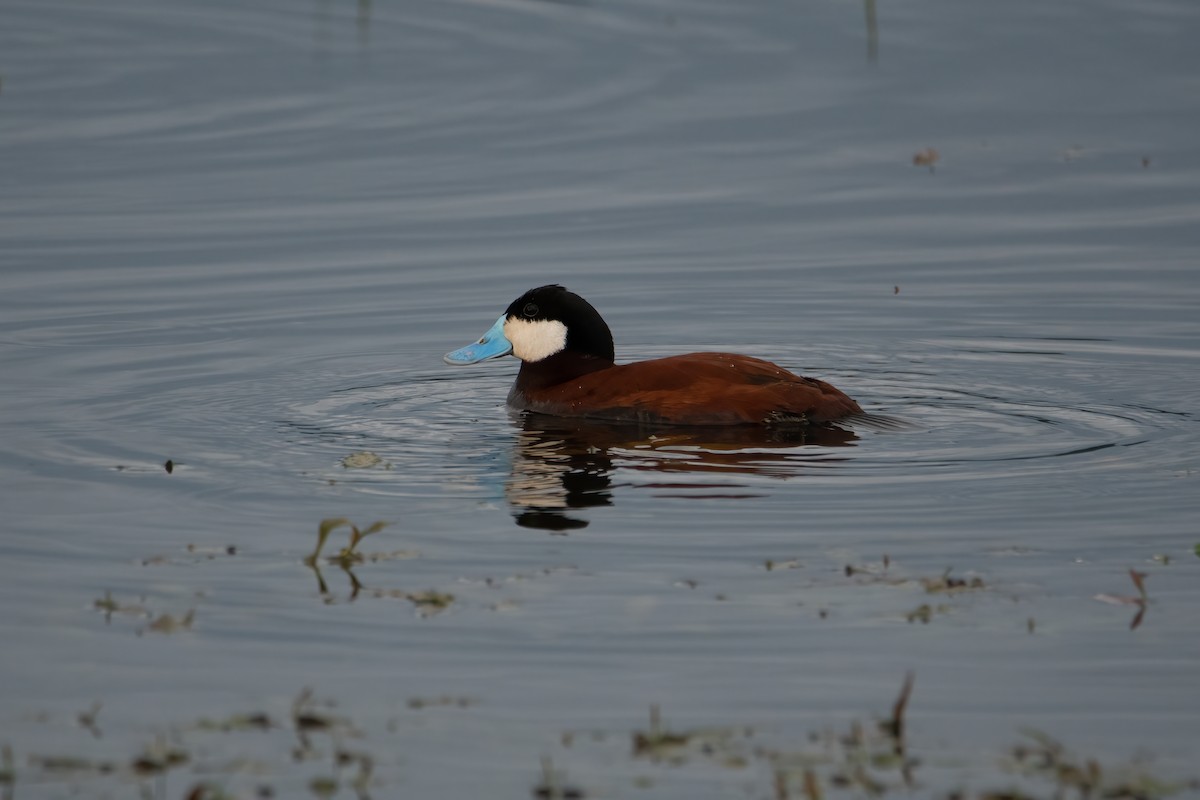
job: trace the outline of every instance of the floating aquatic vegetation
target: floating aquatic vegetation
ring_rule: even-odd
[[[309,735],[319,733],[327,735],[336,743],[346,736],[359,736],[349,720],[331,714],[319,707],[329,703],[318,703],[312,690],[306,686],[293,701],[291,711],[292,725],[299,744],[293,751],[293,757],[297,762],[312,760],[320,755],[313,746]],[[342,753],[342,748],[337,746],[335,752],[335,766],[338,758],[337,753]]]
[[[373,452],[367,451],[359,451],[345,456],[340,462],[343,468],[348,469],[368,469],[376,467],[387,470],[393,469],[392,464]]]
[[[150,613],[143,604],[135,604],[121,603],[114,599],[110,591],[106,591],[104,597],[96,599],[93,603],[93,608],[104,612],[106,622],[110,622],[113,615],[118,614],[146,617]]]
[[[1073,755],[1062,743],[1041,731],[1029,729],[1021,732],[1025,739],[1012,748],[1004,764],[1007,770],[1025,777],[1047,781],[1055,787],[1055,797],[1064,797],[1071,793],[1081,798],[1123,798],[1127,800],[1152,800],[1200,788],[1200,783],[1195,780],[1169,781],[1150,774],[1142,767],[1104,766],[1095,759]],[[1005,796],[997,793],[978,796],[982,798]]]
[[[102,706],[101,702],[95,702],[88,710],[78,713],[76,719],[79,725],[92,734],[94,738],[102,738],[102,733],[97,724],[97,719]]]
[[[194,785],[184,796],[184,800],[235,800],[235,796],[226,792],[224,788],[218,784],[210,782],[201,782]],[[261,798],[268,798],[274,796],[269,787],[263,787],[257,795]]]
[[[203,731],[213,731],[227,733],[237,731],[259,730],[264,731],[279,727],[267,714],[260,712],[253,712],[245,714],[235,714],[221,720],[211,720],[203,717],[195,723],[194,728]]]
[[[231,557],[237,555],[238,551],[236,545],[201,546],[190,543],[185,547],[189,557],[185,559],[159,554],[145,557],[136,562],[143,566],[155,566],[184,563],[197,563],[203,561],[211,561],[221,557]]]
[[[582,800],[587,796],[583,789],[567,784],[565,774],[555,770],[549,757],[541,758],[542,773],[541,780],[532,788],[532,796],[541,800]]]
[[[330,798],[337,794],[339,790],[339,783],[336,778],[327,776],[318,776],[310,780],[309,784],[309,788],[312,793],[319,798]]]
[[[138,617],[151,620],[146,626],[137,630],[138,636],[147,631],[156,633],[171,634],[191,629],[195,617],[196,609],[192,607],[179,618],[167,613],[155,615],[147,606],[140,603],[121,603],[112,596],[111,591],[106,591],[104,597],[93,600],[93,608],[104,613],[106,623],[110,623],[114,614]]]
[[[771,764],[776,798],[786,800],[793,797],[823,798],[825,786],[839,790],[854,791],[871,796],[879,796],[895,788],[909,793],[916,784],[914,772],[920,763],[908,753],[906,714],[915,679],[912,672],[906,677],[889,716],[869,726],[855,720],[846,732],[827,731],[810,738],[817,748],[798,751],[765,749],[757,753]]]
[[[1143,622],[1149,601],[1144,582],[1147,574],[1130,568],[1128,573],[1138,592],[1137,596],[1107,594],[1103,593],[1095,595],[1093,599],[1113,605],[1133,605],[1138,609],[1130,624],[1130,630],[1136,630]]]
[[[329,518],[321,521],[318,532],[318,541],[312,554],[305,558],[304,563],[311,567],[316,565],[326,541],[333,530],[343,527],[349,527],[351,532],[348,544],[339,551],[337,555],[327,559],[331,563],[336,563],[344,567],[361,562],[364,557],[355,551],[362,540],[386,527],[392,523],[385,521],[376,521],[365,529],[361,530],[346,518]]]
[[[341,770],[351,767],[357,767],[355,773],[347,783],[361,799],[369,798],[367,792],[370,784],[374,769],[374,759],[369,753],[339,749],[335,754],[335,764]]]
[[[947,568],[941,575],[935,578],[920,578],[920,582],[928,593],[939,593],[952,594],[961,592],[978,590],[986,588],[982,579],[977,576],[967,579],[951,577],[951,568]]]
[[[414,604],[422,615],[430,615],[438,613],[449,607],[455,600],[455,595],[434,590],[428,590],[420,592],[408,592],[403,596]]]
[[[988,588],[982,578],[975,576],[960,578],[952,576],[952,568],[947,568],[943,573],[935,577],[921,577],[914,579],[929,593],[957,594],[961,592],[981,590]],[[913,579],[893,575],[888,572],[891,565],[890,558],[885,555],[880,566],[845,564],[843,570],[846,577],[852,577],[865,584],[878,584],[901,586],[912,583]]]
[[[324,562],[339,567],[347,576],[351,584],[350,601],[356,600],[365,588],[352,569],[357,565],[404,559],[411,559],[419,556],[418,552],[411,550],[398,550],[389,552],[361,553],[357,549],[362,540],[390,525],[388,521],[378,521],[364,529],[360,529],[346,518],[330,518],[320,522],[316,547],[302,562],[314,572],[318,582],[318,590],[326,603],[336,602],[321,572],[321,553],[331,532],[341,527],[349,527],[350,537],[346,545],[335,555],[324,558]],[[376,597],[393,597],[410,600],[424,617],[442,611],[455,600],[454,595],[433,590],[415,592],[398,589],[369,589],[369,595]]]
[[[632,738],[633,752],[635,757],[646,756],[654,760],[661,760],[673,755],[676,750],[687,746],[694,736],[692,732],[674,732],[662,726],[660,708],[656,703],[650,706],[650,720],[649,729],[645,731],[635,731]]]
[[[188,763],[190,759],[189,753],[180,747],[166,743],[160,740],[147,747],[142,754],[134,758],[130,765],[134,774],[141,776],[158,775]]]
[[[414,710],[418,710],[430,707],[446,707],[450,706],[464,708],[478,704],[478,699],[462,696],[441,695],[433,698],[412,697],[407,700],[407,707]]]
[[[659,705],[653,703],[650,707],[649,729],[642,731],[635,731],[632,735],[632,755],[636,758],[646,758],[652,762],[676,765],[685,763],[691,756],[700,755],[728,766],[741,767],[747,762],[747,755],[731,743],[752,735],[751,728],[718,728],[675,731],[663,726]]]
[[[226,545],[214,547],[205,547],[190,543],[186,547],[187,552],[191,554],[204,555],[210,560],[220,556],[232,556],[237,555],[237,547],[234,545]]]
[[[697,766],[705,779],[713,777],[713,767],[736,770],[730,790],[721,795],[796,800],[841,797],[928,797],[943,800],[1153,800],[1200,791],[1200,782],[1155,774],[1143,755],[1133,765],[1109,764],[1070,753],[1066,746],[1038,730],[1023,732],[1021,741],[1005,752],[1001,770],[1015,783],[997,790],[959,789],[945,783],[949,753],[936,749],[928,766],[913,754],[908,713],[916,682],[909,672],[884,718],[857,720],[806,736],[782,739],[745,727],[674,729],[665,724],[657,706],[650,708],[650,725],[644,730],[613,732],[589,730],[561,734],[559,741],[575,760],[588,758],[590,747],[604,750],[598,764],[638,789],[669,788],[677,770]],[[269,715],[258,711],[171,728],[175,732],[129,754],[101,759],[77,754],[29,755],[28,773],[17,776],[12,748],[0,747],[0,797],[15,797],[18,779],[36,784],[70,783],[70,796],[120,795],[103,787],[115,779],[135,782],[142,797],[168,797],[186,800],[243,800],[276,797],[340,797],[401,796],[385,783],[396,778],[397,761],[381,761],[351,740],[363,737],[347,719],[334,715],[334,706],[305,688],[291,702],[290,723],[275,725]],[[301,746],[278,748],[277,762],[269,763],[240,760],[218,766],[212,759],[220,740],[208,738],[195,746],[189,737],[255,730],[263,736],[288,736],[293,728]],[[541,776],[528,790],[536,800],[581,800],[596,793],[556,770],[548,756],[542,760]],[[475,700],[453,695],[409,699],[408,708],[464,706]],[[173,783],[187,777],[184,794],[165,793],[169,773]],[[409,712],[387,722],[388,733],[416,716]],[[267,773],[286,782],[287,789],[261,781]],[[958,763],[953,763],[953,782],[962,780]],[[624,796],[619,790],[599,792],[605,796]],[[242,748],[236,739],[224,747]],[[989,783],[998,774],[988,770]]]
[[[117,768],[114,763],[107,761],[94,761],[82,757],[72,756],[49,756],[31,755],[28,760],[30,765],[46,773],[61,774],[89,773],[104,774],[110,774],[115,772]]]
[[[847,563],[843,565],[842,571],[846,577],[854,577],[865,583],[878,583],[890,585],[901,585],[908,582],[906,578],[890,575],[891,561],[889,554],[884,554],[879,562],[874,562],[860,565]]]
[[[377,521],[363,531],[345,518],[331,518],[323,520],[319,526],[317,543],[312,553],[304,559],[303,563],[312,569],[317,578],[319,591],[326,602],[334,601],[319,567],[320,555],[331,532],[340,527],[349,527],[351,532],[348,544],[335,555],[326,559],[328,563],[338,566],[346,573],[351,583],[350,601],[356,599],[362,588],[362,584],[351,570],[352,565],[364,562],[365,557],[356,550],[362,540],[390,525],[385,521]]]
[[[919,606],[906,614],[906,619],[909,623],[920,622],[927,625],[935,614],[944,614],[949,612],[950,608],[948,605],[944,604],[931,605],[926,603]]]
[[[177,618],[168,613],[161,614],[151,620],[146,629],[152,632],[166,634],[172,634],[184,631],[190,631],[195,617],[195,609],[190,609],[181,617]]]

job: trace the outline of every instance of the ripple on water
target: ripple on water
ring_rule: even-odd
[[[1003,479],[1017,491],[1068,467],[1077,483],[1113,479],[1113,473],[1174,470],[1186,449],[1154,447],[1157,441],[1191,434],[1187,414],[1126,403],[1103,404],[1086,397],[1088,389],[1054,377],[1087,365],[1062,354],[1017,355],[955,348],[859,373],[803,365],[802,370],[839,384],[860,399],[873,416],[848,422],[836,430],[796,435],[734,429],[641,430],[508,414],[503,404],[513,370],[502,365],[461,371],[436,369],[407,374],[405,380],[382,382],[354,379],[316,399],[289,407],[283,430],[304,435],[296,446],[325,453],[322,477],[368,492],[409,496],[440,495],[508,504],[519,514],[555,514],[564,509],[606,505],[623,492],[642,490],[663,496],[755,499],[779,491],[784,480],[802,479],[805,484],[871,485],[956,484]],[[345,469],[342,459],[356,451],[374,452],[384,462],[369,469]],[[871,357],[848,352],[839,361],[868,363]],[[771,354],[782,363],[795,363],[797,358]],[[1006,380],[1006,371],[1022,379]]]

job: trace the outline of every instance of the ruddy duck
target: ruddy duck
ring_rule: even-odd
[[[768,361],[730,353],[702,352],[617,365],[611,331],[592,304],[556,284],[532,289],[516,299],[477,342],[447,354],[443,359],[450,365],[467,365],[510,354],[523,361],[507,401],[512,408],[555,416],[650,424],[703,426],[726,425],[792,426],[825,423],[863,412],[855,401],[828,383],[792,373]]]

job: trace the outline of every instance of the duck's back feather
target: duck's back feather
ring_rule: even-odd
[[[683,355],[605,367],[550,386],[524,387],[519,379],[508,401],[517,408],[555,415],[669,424],[706,425],[755,424],[760,425],[821,423],[862,412],[856,402],[828,383],[794,374],[770,362],[741,355],[708,352]]]

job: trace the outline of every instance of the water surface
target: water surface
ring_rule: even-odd
[[[0,34],[0,499],[3,503],[0,742],[12,748],[15,797],[182,795],[207,780],[238,797],[312,795],[314,778],[337,778],[344,797],[369,756],[371,796],[518,797],[569,786],[591,796],[712,797],[802,795],[805,770],[829,793],[855,757],[894,745],[873,735],[855,748],[828,737],[890,715],[906,674],[916,675],[904,732],[914,789],[893,763],[871,771],[890,793],[935,796],[1015,787],[1050,797],[1055,781],[1003,767],[1027,728],[1060,739],[1079,762],[1095,757],[1109,789],[1150,777],[1194,796],[1200,753],[1197,458],[1200,163],[1195,9],[1187,2],[880,4],[873,41],[861,3],[269,3],[9,2]],[[515,361],[452,370],[440,355],[475,338],[524,289],[560,281],[596,304],[616,334],[619,361],[711,348],[744,352],[832,382],[899,427],[849,423],[843,435],[784,440],[618,431],[515,418],[503,406]],[[305,566],[322,518],[393,523],[362,541],[363,564]],[[656,704],[669,730],[697,734],[668,753],[634,747]],[[547,788],[541,758],[562,774]],[[934,169],[911,163],[932,146]],[[1144,573],[1145,604],[1128,571]],[[335,530],[322,556],[347,543]]]

